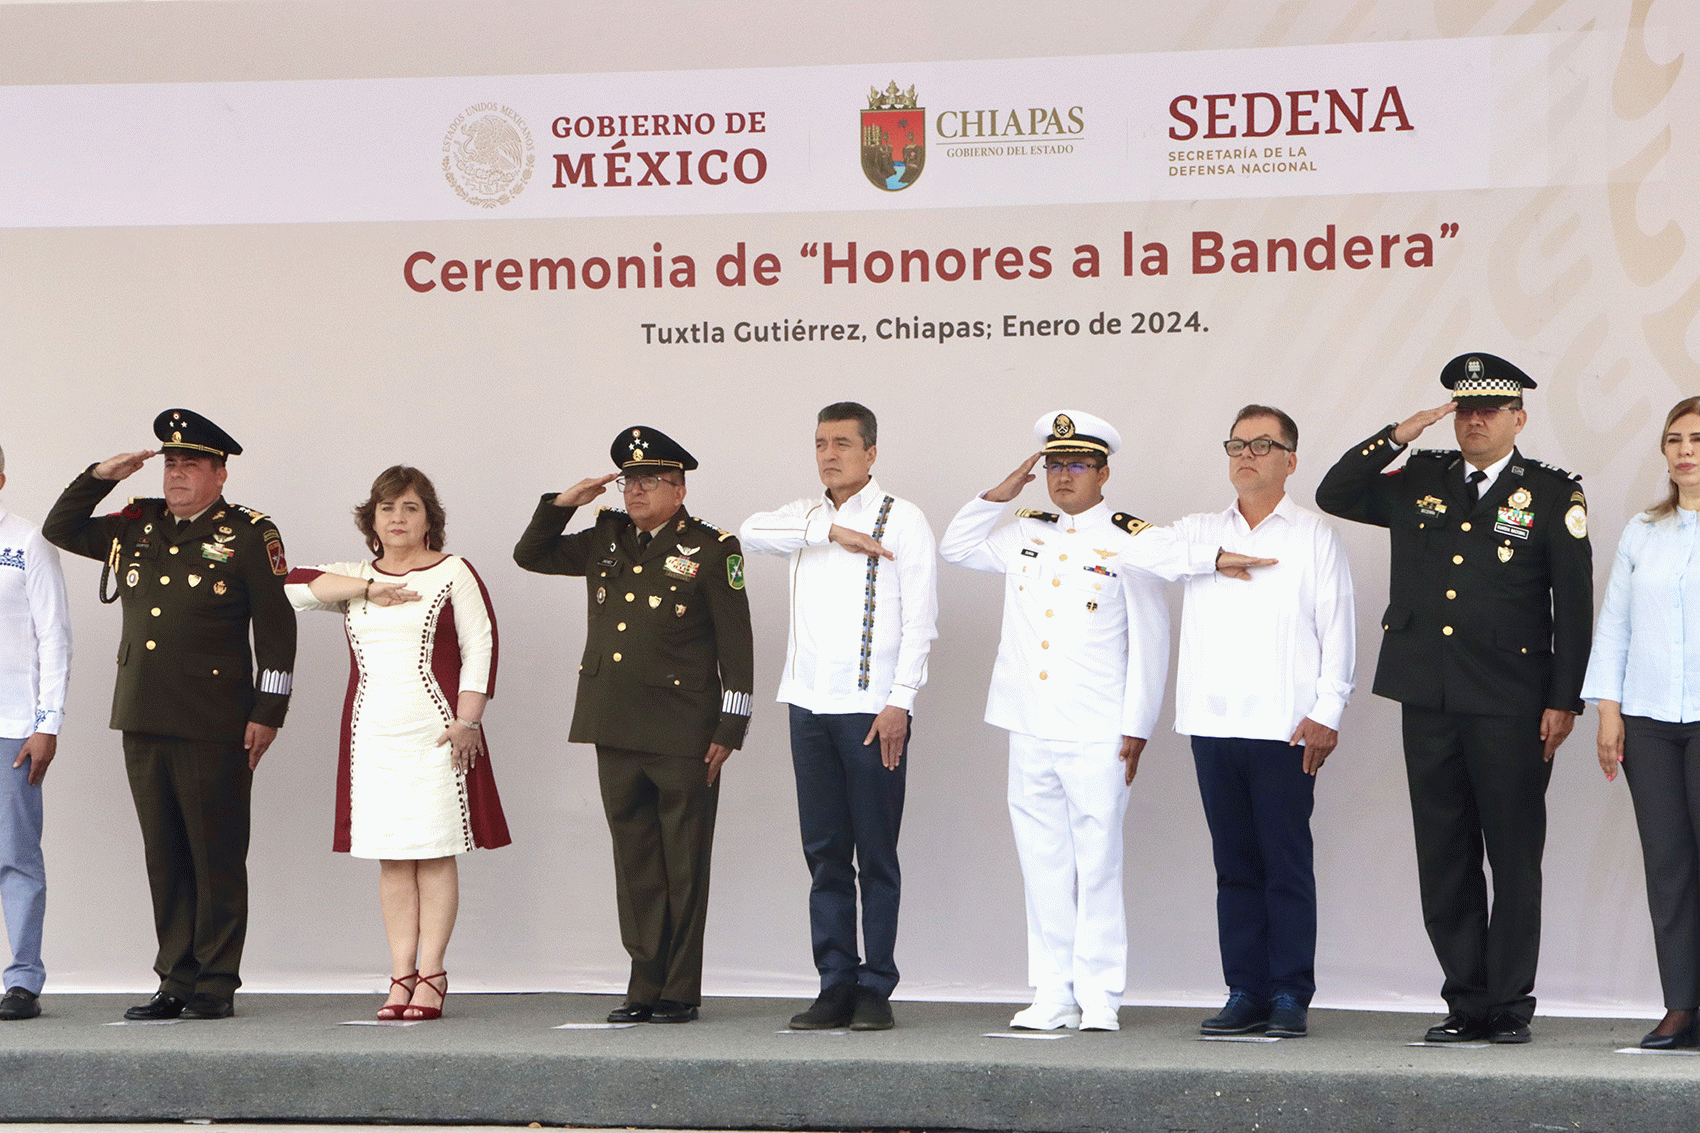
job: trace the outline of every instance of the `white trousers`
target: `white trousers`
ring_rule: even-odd
[[[1125,987],[1127,942],[1123,886],[1123,826],[1129,795],[1118,739],[1106,742],[1051,741],[1011,731],[1008,794],[1011,822],[1025,885],[1030,985],[1036,989],[1035,1002],[1117,1009]]]

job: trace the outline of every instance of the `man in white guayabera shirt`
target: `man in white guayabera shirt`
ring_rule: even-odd
[[[1005,575],[1002,635],[987,702],[986,721],[1009,732],[1008,807],[1025,886],[1030,981],[1036,1000],[1010,1021],[1016,1029],[1114,1031],[1125,981],[1127,940],[1122,877],[1123,825],[1131,782],[1162,705],[1169,649],[1167,599],[1160,581],[1220,570],[1243,578],[1265,561],[1221,552],[1217,544],[1185,544],[1173,533],[1123,513],[1111,514],[1102,492],[1121,438],[1108,421],[1069,409],[1040,417],[1033,430],[1043,447],[992,489],[965,504],[939,543],[945,561]],[[1006,507],[1032,479],[1041,459],[1054,512],[1020,508],[1013,523],[998,527]]]
[[[1175,728],[1190,739],[1217,872],[1217,915],[1221,961],[1230,996],[1224,1009],[1201,1025],[1205,1034],[1238,1034],[1261,1030],[1280,1038],[1306,1035],[1308,1006],[1315,989],[1316,893],[1310,823],[1317,774],[1336,745],[1340,719],[1353,686],[1355,642],[1353,585],[1346,556],[1336,533],[1321,516],[1294,503],[1284,487],[1297,465],[1298,427],[1282,410],[1255,404],[1241,409],[1224,444],[1235,501],[1223,511],[1186,516],[1173,526],[1181,537],[1279,561],[1240,586],[1203,576],[1186,581],[1176,685]]]
[[[894,1024],[889,999],[899,977],[894,955],[900,896],[898,837],[904,803],[910,716],[918,689],[924,684],[937,618],[935,540],[926,519],[916,505],[887,494],[873,478],[878,426],[873,412],[856,402],[839,402],[819,411],[815,436],[816,467],[826,491],[748,518],[738,533],[745,551],[789,555],[791,631],[777,700],[788,705],[802,842],[811,877],[810,910],[812,946],[822,988],[814,1005],[790,1019],[793,1029],[885,1030]],[[857,883],[861,889],[864,956],[857,949]]]
[[[0,1020],[28,1019],[40,1015],[38,997],[46,976],[40,953],[47,886],[41,844],[43,817],[41,783],[56,752],[70,662],[70,635],[66,592],[57,553],[34,526],[0,505],[0,782],[0,896],[13,958],[4,971],[5,995],[0,1000]],[[4,452],[0,452],[0,490],[6,483]]]

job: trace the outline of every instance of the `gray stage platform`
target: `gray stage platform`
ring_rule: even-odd
[[[1576,1130],[1692,1133],[1700,1124],[1700,1055],[1616,1055],[1646,1030],[1646,1021],[1536,1019],[1536,1042],[1525,1047],[1414,1048],[1429,1016],[1316,1011],[1307,1039],[1255,1043],[1198,1041],[1199,1010],[1123,1008],[1121,1032],[1046,1039],[982,1038],[1007,1024],[1008,1005],[898,1003],[898,1029],[884,1033],[780,1033],[797,1002],[752,999],[711,999],[697,1024],[556,1030],[556,1024],[598,1022],[616,999],[578,995],[454,995],[442,1021],[402,1027],[339,1025],[375,1010],[377,997],[244,994],[233,1021],[109,1026],[137,997],[48,994],[40,1020],[0,1024],[0,1119],[78,1121],[212,1120],[526,1124],[721,1129],[1193,1130],[1321,1131],[1336,1130]]]

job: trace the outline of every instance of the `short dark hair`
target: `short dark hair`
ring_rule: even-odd
[[[1282,410],[1271,406],[1259,404],[1248,404],[1239,410],[1230,428],[1237,426],[1241,421],[1252,418],[1267,417],[1277,420],[1282,433],[1281,440],[1290,450],[1296,452],[1298,444],[1298,428],[1292,418]]]
[[[375,515],[378,504],[399,498],[411,488],[417,493],[423,504],[427,521],[425,541],[428,550],[443,551],[446,517],[431,481],[423,472],[413,467],[399,464],[383,470],[373,482],[368,498],[353,510],[356,526],[365,538],[368,549],[375,555],[382,555],[382,543],[375,531]]]
[[[851,401],[843,401],[826,406],[817,414],[817,425],[829,422],[852,420],[856,422],[860,436],[865,448],[873,448],[877,443],[877,421],[874,413],[862,404]]]

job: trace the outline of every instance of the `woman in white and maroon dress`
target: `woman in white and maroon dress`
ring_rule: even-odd
[[[354,518],[376,560],[291,570],[285,587],[294,607],[343,613],[352,661],[341,731],[333,850],[380,861],[380,898],[392,959],[390,994],[377,1016],[385,1021],[440,1018],[448,984],[443,960],[458,908],[457,855],[477,847],[497,848],[511,841],[483,744],[481,719],[495,682],[498,632],[487,593],[469,562],[444,552],[444,514],[430,480],[416,468],[398,465],[381,472]]]

